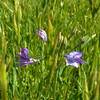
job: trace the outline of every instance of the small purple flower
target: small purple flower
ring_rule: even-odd
[[[29,52],[27,48],[21,48],[19,55],[18,53],[19,58],[19,62],[20,64],[18,65],[23,66],[25,66],[31,64],[32,64],[39,61],[39,60],[34,59],[29,57],[28,55],[28,51]]]
[[[64,56],[66,61],[66,65],[70,65],[75,67],[78,68],[79,66],[79,64],[83,64],[84,62],[81,57],[82,57],[82,53],[77,51],[74,51],[70,53],[65,55],[66,56]]]
[[[39,37],[45,41],[47,41],[47,35],[45,31],[41,29],[40,29],[36,31],[38,32],[37,33]]]

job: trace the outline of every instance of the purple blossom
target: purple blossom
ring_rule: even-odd
[[[82,53],[78,51],[74,51],[70,53],[65,55],[66,56],[64,56],[66,61],[66,65],[70,65],[75,67],[78,68],[79,66],[79,64],[83,64],[84,62],[82,59]]]
[[[47,41],[47,35],[45,31],[41,29],[37,30],[37,33],[40,38],[44,40],[42,41]]]
[[[28,52],[29,52],[27,48],[21,48],[19,55],[18,53],[19,59],[19,65],[21,66],[25,66],[31,64],[32,64],[39,61],[39,60],[31,58],[28,56]]]

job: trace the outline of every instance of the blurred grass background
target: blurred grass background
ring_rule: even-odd
[[[100,43],[99,45],[100,37],[100,0],[0,0],[0,58],[0,100],[100,100]],[[29,50],[29,55],[36,58],[41,57],[46,57],[40,64],[30,65],[26,67],[20,67],[16,66],[16,55],[22,47],[27,47]],[[86,62],[86,64],[82,65],[77,69],[72,67],[68,67],[65,65],[64,54],[75,50],[82,51],[84,55],[84,59]],[[36,30],[40,28],[44,29],[47,33],[48,37],[48,42],[44,43],[36,34]]]

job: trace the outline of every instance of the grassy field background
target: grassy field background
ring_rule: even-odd
[[[0,0],[0,100],[100,100],[100,43],[99,45],[100,37],[100,0]],[[29,55],[34,58],[41,58],[46,57],[38,64],[29,65],[25,67],[21,67],[16,65],[16,54],[20,52],[20,48],[27,47],[29,50]],[[66,66],[64,56],[67,52],[68,53],[72,51],[79,51],[83,52],[83,58],[86,62],[86,64],[81,65],[78,69],[73,67]],[[45,30],[48,36],[48,42],[43,42],[36,34],[36,30],[40,28]]]

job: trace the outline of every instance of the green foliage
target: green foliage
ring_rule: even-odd
[[[99,33],[100,35],[100,11],[99,7],[100,3],[99,0],[42,0],[0,0],[0,36],[1,40],[0,49],[0,99],[11,100],[100,100],[100,47],[99,42],[100,38]],[[21,67],[16,65],[16,55],[22,47],[27,47],[29,50],[29,55],[33,57],[41,57],[39,58],[45,57],[45,59],[38,64],[29,65],[25,67]],[[71,67],[65,65],[64,54],[75,50],[82,51],[84,55],[85,64],[80,66],[78,69]],[[47,43],[44,43],[36,34],[36,29],[41,28],[47,32],[48,38]]]

